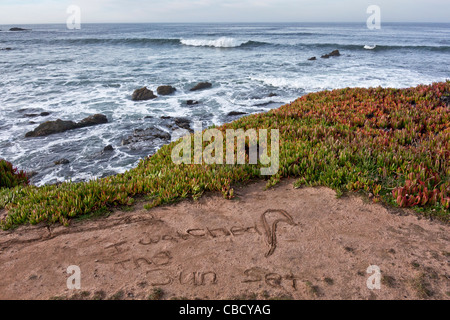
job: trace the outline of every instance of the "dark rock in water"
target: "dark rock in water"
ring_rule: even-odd
[[[270,97],[274,97],[279,95],[275,93],[271,93],[267,96]]]
[[[157,139],[162,140],[170,140],[172,136],[168,133],[162,130],[155,127],[149,127],[151,128],[143,129],[136,129],[133,134],[133,135],[126,138],[122,140],[122,145],[128,145],[137,143],[141,142],[150,141]]]
[[[114,147],[112,145],[108,145],[104,147],[103,150],[95,155],[97,157],[112,156],[112,155],[114,151]]]
[[[151,90],[147,89],[147,87],[142,87],[144,88],[137,89],[133,92],[132,96],[132,100],[135,101],[139,101],[148,100],[152,99],[157,98]]]
[[[159,86],[157,89],[157,93],[160,95],[169,95],[176,91],[176,88],[173,87],[168,85],[163,85],[165,86]]]
[[[314,61],[318,59],[316,57],[312,57],[307,60],[312,61]]]
[[[267,106],[271,104],[278,103],[276,102],[271,100],[269,101],[256,104],[253,105],[256,107],[263,107]]]
[[[321,58],[326,58],[339,56],[341,55],[339,51],[340,50],[335,50],[331,52],[328,54],[324,54],[326,55],[321,56]]]
[[[43,116],[47,116],[51,114],[48,112],[42,112],[39,114],[34,113],[32,114],[24,114],[24,117],[34,117]]]
[[[40,116],[37,114],[25,114],[22,116],[26,117],[30,117],[28,118]]]
[[[199,104],[199,101],[193,100],[187,100],[186,103],[188,105],[194,105]]]
[[[33,131],[26,133],[25,137],[34,137],[45,136],[57,133],[63,132],[77,128],[77,124],[75,122],[71,121],[64,121],[60,119],[55,120],[57,121],[48,121],[41,124]]]
[[[212,87],[212,84],[208,82],[201,82],[199,83],[189,90],[191,91],[195,91],[203,89]]]
[[[77,125],[79,128],[97,125],[99,124],[103,124],[108,122],[108,120],[106,116],[102,114],[94,114],[96,115],[92,115],[80,121]]]
[[[14,28],[10,28],[9,31],[29,31],[32,29],[27,29],[16,27],[12,27]]]
[[[13,49],[9,47],[5,47],[7,48],[1,48],[0,50],[5,51],[9,51]]]
[[[55,165],[61,165],[70,163],[70,161],[64,158],[61,159],[54,162]]]
[[[150,119],[154,117],[152,116],[148,115],[150,116],[145,116],[144,119]]]
[[[106,123],[108,122],[107,117],[101,114],[95,114],[84,119],[78,123],[71,121],[64,121],[60,119],[53,121],[48,121],[41,124],[34,130],[26,133],[25,137],[34,137],[47,136],[53,134],[64,132],[70,130]]]
[[[103,151],[106,152],[113,151],[114,149],[112,145],[107,145],[109,146],[104,147]]]
[[[180,128],[185,129],[191,132],[193,132],[193,131],[190,126],[191,120],[187,119],[189,118],[179,117],[163,116],[160,118],[164,120],[168,120],[170,121],[165,121],[159,125],[162,125],[170,129],[174,130],[176,129],[175,125],[176,126]]]
[[[248,114],[245,112],[233,111],[231,112],[230,112],[226,115],[229,116],[235,116]]]
[[[340,56],[341,55],[339,51],[340,50],[336,50],[332,51],[329,55],[330,56]]]
[[[191,122],[190,120],[186,118],[181,118],[181,117],[179,118],[175,118],[175,124],[179,127],[187,130],[191,130],[190,123]]]

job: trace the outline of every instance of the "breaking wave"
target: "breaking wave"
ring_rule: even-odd
[[[181,44],[188,46],[205,47],[227,48],[231,48],[238,47],[245,45],[257,44],[261,44],[260,42],[250,41],[241,41],[234,38],[226,37],[219,37],[221,38],[211,40],[199,39],[180,39]]]

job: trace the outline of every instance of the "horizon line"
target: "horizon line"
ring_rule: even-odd
[[[342,24],[346,23],[351,24],[351,23],[358,24],[366,24],[366,21],[303,21],[305,22],[293,21],[287,22],[275,21],[267,22],[269,21],[242,22],[228,22],[224,21],[214,22],[194,22],[189,22],[82,22],[82,24],[271,24],[286,24],[319,23]],[[425,23],[430,24],[450,24],[450,22],[438,21],[385,21],[384,24],[396,23],[415,24]],[[21,25],[64,25],[67,23],[61,22],[39,22],[37,23],[0,23],[0,26]]]

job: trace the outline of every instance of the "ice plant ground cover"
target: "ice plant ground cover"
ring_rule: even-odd
[[[20,185],[27,185],[29,182],[25,172],[20,171],[16,168],[14,168],[12,164],[6,160],[0,159],[0,188],[9,188],[14,187]]]
[[[358,191],[369,195],[372,201],[387,203],[394,206],[413,208],[425,216],[437,218],[449,223],[450,193],[450,108],[448,104],[450,92],[450,81],[404,89],[379,88],[349,88],[308,94],[291,103],[265,113],[251,115],[218,127],[225,134],[226,129],[278,129],[280,136],[279,170],[277,174],[266,178],[260,175],[260,165],[219,165],[173,164],[170,152],[177,142],[164,146],[152,156],[142,160],[137,167],[122,174],[80,183],[67,182],[59,185],[35,186],[16,186],[12,188],[3,188],[0,192],[0,208],[6,208],[7,216],[0,222],[3,229],[8,229],[22,224],[43,222],[69,224],[71,218],[91,215],[98,212],[104,212],[116,206],[131,206],[138,197],[148,201],[147,208],[178,201],[189,197],[198,198],[206,191],[222,192],[225,198],[233,198],[233,184],[242,183],[257,179],[267,179],[267,187],[274,186],[280,179],[288,177],[297,179],[296,186],[326,186],[336,190],[338,195]]]

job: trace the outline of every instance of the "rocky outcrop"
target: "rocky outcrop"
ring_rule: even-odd
[[[263,102],[255,104],[253,105],[256,107],[263,107],[267,106],[271,104],[278,103],[275,101],[270,100],[270,101]]]
[[[212,87],[212,84],[208,82],[201,82],[199,83],[189,90],[191,91],[195,91],[208,88]]]
[[[191,122],[190,120],[186,118],[181,118],[181,117],[179,118],[175,118],[175,124],[179,127],[190,131],[191,130],[190,123]]]
[[[112,145],[106,145],[108,146],[104,147],[103,152],[107,152],[115,150],[114,149]]]
[[[193,100],[187,100],[186,103],[188,105],[194,105],[199,104],[199,101]]]
[[[90,116],[77,123],[71,120],[66,121],[59,119],[52,121],[48,121],[41,124],[34,130],[26,133],[25,137],[36,137],[47,136],[52,134],[61,133],[70,130],[91,126],[107,123],[108,121],[106,116],[101,114],[97,114]]]
[[[75,122],[71,121],[66,121],[59,119],[55,120],[57,121],[48,121],[41,124],[35,129],[33,131],[26,133],[25,137],[32,137],[47,136],[49,135],[63,132],[77,128],[77,124]]]
[[[235,116],[248,114],[246,112],[232,111],[228,113],[227,116]]]
[[[173,87],[168,85],[162,85],[164,86],[159,86],[157,89],[157,93],[160,95],[169,95],[176,91],[176,88]]]
[[[157,98],[151,90],[147,89],[147,87],[142,87],[144,88],[137,89],[133,92],[132,96],[132,100],[135,101],[143,101],[152,99]]]
[[[64,158],[61,159],[56,161],[54,161],[55,166],[56,165],[58,165],[69,164],[70,162],[70,161]]]
[[[16,27],[12,27],[14,28],[10,28],[9,31],[29,31],[32,29],[27,29]]]
[[[163,121],[159,123],[160,125],[169,129],[170,130],[175,130],[179,128],[185,129],[191,132],[194,132],[191,128],[191,120],[187,118],[183,117],[162,116],[161,118]]]
[[[312,61],[314,61],[318,59],[316,57],[312,57],[307,60]]]
[[[323,58],[327,59],[331,57],[336,57],[341,55],[339,51],[340,50],[335,50],[331,52],[328,54],[326,54],[322,56],[320,57]]]
[[[24,117],[29,117],[29,118],[33,117],[37,117],[42,116],[42,117],[50,115],[50,113],[48,112],[42,112],[39,114],[34,113],[32,114],[24,114]]]
[[[108,121],[106,116],[102,114],[94,114],[80,121],[77,125],[79,128],[97,125],[100,124],[107,123]]]
[[[268,95],[260,96],[261,95],[256,96],[256,95],[251,97],[251,99],[255,100],[259,100],[269,97],[269,98],[272,97],[276,97],[279,95],[276,93],[272,92],[270,93],[266,94]]]
[[[133,135],[130,136],[124,139],[123,139],[121,144],[124,146],[132,144],[140,143],[145,142],[150,142],[157,139],[162,140],[170,140],[171,138],[170,134],[162,130],[155,127],[149,127],[151,128],[143,129],[138,129],[134,130]]]

